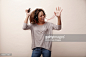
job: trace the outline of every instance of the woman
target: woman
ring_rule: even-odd
[[[32,47],[31,47],[33,51],[32,52],[32,56],[30,57],[40,57],[42,53],[43,57],[51,57],[52,46],[52,42],[50,41],[45,41],[44,36],[46,34],[52,34],[53,33],[52,30],[61,30],[61,13],[62,11],[60,7],[59,6],[57,11],[57,7],[56,10],[56,12],[54,12],[56,17],[58,18],[58,25],[52,24],[54,23],[46,22],[44,21],[46,16],[46,15],[43,9],[37,9],[39,8],[35,9],[30,15],[30,11],[28,14],[28,10],[30,9],[25,10],[26,14],[26,18],[25,18],[23,26],[23,30],[31,30],[32,42]],[[28,24],[28,17],[30,20],[30,24]]]

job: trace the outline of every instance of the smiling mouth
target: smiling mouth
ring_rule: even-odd
[[[43,18],[42,20],[44,20]]]

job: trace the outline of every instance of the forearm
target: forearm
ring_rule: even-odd
[[[57,17],[58,19],[58,25],[61,25],[61,17]]]
[[[24,23],[22,28],[24,29],[22,30],[26,30],[30,29],[30,25],[26,24],[28,23],[28,18],[30,17],[26,16],[28,17],[25,17]]]
[[[28,18],[30,17],[26,16],[26,19],[25,17],[24,23],[28,23]]]

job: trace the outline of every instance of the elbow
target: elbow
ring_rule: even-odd
[[[61,30],[63,28],[60,26],[59,25],[58,30]]]
[[[58,30],[59,30],[63,29],[61,27],[61,24],[58,28]]]
[[[26,30],[24,27],[23,30]]]
[[[58,28],[58,30],[61,30],[61,28]]]
[[[27,29],[23,27],[22,29],[25,30]]]
[[[61,30],[61,29],[62,28],[58,29]]]
[[[22,29],[25,30],[27,29]]]

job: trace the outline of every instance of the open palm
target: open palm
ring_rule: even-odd
[[[56,6],[56,12],[54,12],[55,16],[60,17],[61,15],[61,13],[63,9],[60,9],[62,8],[58,6],[58,10]]]

